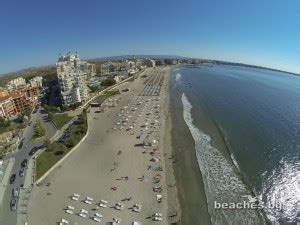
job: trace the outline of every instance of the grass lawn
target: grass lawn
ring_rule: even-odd
[[[56,163],[68,153],[83,137],[86,134],[87,130],[87,121],[86,114],[82,114],[77,121],[76,120],[77,124],[71,132],[71,134],[69,139],[66,144],[62,144],[57,142],[52,142],[52,143],[48,145],[47,149],[38,156],[36,160],[36,180],[38,179],[44,174]],[[60,115],[64,115],[62,114],[57,114]]]
[[[49,151],[49,149],[46,150],[37,157],[36,162],[36,180],[38,179],[44,174],[58,161],[70,150],[64,146],[58,146],[59,144],[57,144],[58,149],[59,147],[59,150],[55,150]]]
[[[53,123],[57,126],[58,129],[60,129],[73,118],[69,116],[65,113],[62,114],[54,114],[52,115],[52,119]]]

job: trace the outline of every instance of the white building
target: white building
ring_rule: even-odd
[[[118,75],[114,77],[114,79],[116,82],[117,83],[118,83],[123,80],[124,80],[125,77],[122,75]]]
[[[35,77],[29,80],[29,82],[31,87],[42,87],[42,82],[43,78],[40,76],[36,76],[38,77]]]
[[[26,82],[24,78],[20,77],[15,79],[14,79],[8,82],[6,86],[8,90],[12,90],[17,88],[17,87],[22,85],[26,85]]]
[[[67,105],[75,103],[82,102],[86,101],[88,97],[88,90],[86,82],[89,77],[95,75],[95,65],[89,63],[85,61],[81,61],[78,54],[72,54],[68,53],[67,55],[61,56],[56,64],[57,71],[57,75],[60,89],[61,97],[63,105]]]

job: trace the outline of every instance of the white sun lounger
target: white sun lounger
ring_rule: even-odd
[[[90,197],[86,197],[87,200],[92,201],[93,201],[93,198]]]
[[[162,195],[157,194],[156,197],[156,198],[158,202],[162,201]]]
[[[108,201],[101,199],[100,202],[105,203],[103,204],[108,204]]]
[[[123,210],[123,206],[124,207],[121,203],[116,203],[115,208],[115,209],[119,210]]]
[[[86,199],[84,202],[85,203],[91,205],[92,203],[92,202]]]
[[[79,198],[81,196],[79,194],[75,193],[73,193],[73,197],[74,196]]]
[[[62,218],[61,221],[62,224],[69,224],[69,221],[65,219]]]
[[[134,204],[132,209],[133,209],[134,212],[141,212],[142,206],[143,205],[135,204]]]
[[[107,205],[101,203],[100,202],[99,207],[106,208],[107,208]]]
[[[80,199],[78,197],[74,196],[73,195],[71,199],[75,201],[78,201]]]
[[[160,217],[154,217],[153,220],[156,221],[162,221],[162,218]]]
[[[93,220],[97,222],[101,222],[101,219],[98,217],[93,217]]]
[[[98,213],[94,213],[96,214],[93,216],[97,217],[102,218],[102,215]]]
[[[68,209],[73,210],[76,209],[72,206],[68,205],[67,208]]]
[[[132,225],[142,225],[142,223],[140,222],[133,222]]]
[[[86,216],[86,214],[84,213],[79,213],[79,216],[85,218]]]
[[[84,209],[81,209],[80,213],[83,213],[88,214],[88,211]]]
[[[65,210],[65,212],[69,214],[73,214],[73,211],[69,209]]]

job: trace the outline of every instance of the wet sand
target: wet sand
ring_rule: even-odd
[[[181,101],[181,92],[172,88],[172,79],[170,82],[170,103],[171,116],[168,122],[173,124],[171,131],[173,155],[174,155],[173,165],[176,181],[176,185],[178,192],[178,196],[182,213],[181,218],[182,224],[200,224],[207,225],[211,224],[209,214],[207,208],[207,201],[204,189],[204,186],[202,177],[196,157],[194,141],[186,124],[183,118],[183,109]]]

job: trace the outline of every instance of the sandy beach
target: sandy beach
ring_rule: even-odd
[[[75,152],[63,162],[61,166],[47,177],[42,184],[33,188],[27,209],[28,222],[33,225],[48,224],[55,224],[63,219],[68,220],[70,224],[97,224],[94,218],[100,219],[102,224],[121,221],[121,224],[131,224],[136,221],[145,224],[168,224],[180,221],[180,214],[179,205],[173,172],[173,161],[171,149],[168,116],[168,79],[171,68],[159,68],[155,69],[149,69],[144,72],[148,77],[140,77],[133,82],[128,82],[120,87],[120,91],[128,87],[129,91],[111,97],[104,102],[104,111],[100,113],[98,108],[91,108],[88,114],[89,134]],[[161,90],[156,86],[161,86]]]

